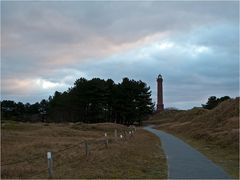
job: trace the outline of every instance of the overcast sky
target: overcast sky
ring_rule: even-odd
[[[153,102],[156,102],[156,78],[158,74],[162,74],[164,81],[164,101],[165,107],[176,107],[180,109],[188,109],[206,102],[208,97],[214,95],[219,97],[226,95],[233,97],[239,96],[239,1],[233,1],[185,1],[125,2],[70,2],[64,1],[60,2],[42,1],[22,2],[1,2],[1,99],[8,99],[32,103],[48,97],[57,90],[63,92],[73,85],[76,79],[83,77],[90,79],[97,77],[105,79],[112,78],[117,84],[124,77],[144,81],[151,87]]]

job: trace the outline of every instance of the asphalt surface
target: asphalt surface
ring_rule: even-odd
[[[150,127],[145,127],[144,129],[149,131],[153,133],[159,137],[161,141],[164,152],[167,158],[168,168],[168,178],[171,179],[232,179],[232,177],[228,175],[225,171],[211,161],[205,156],[178,138],[172,135],[159,130],[154,129]]]

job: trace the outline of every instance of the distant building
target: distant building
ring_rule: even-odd
[[[160,73],[157,78],[157,111],[160,112],[164,110],[163,97],[163,79]]]

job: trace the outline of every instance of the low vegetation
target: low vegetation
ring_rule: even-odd
[[[220,98],[217,98],[216,96],[212,96],[208,98],[208,102],[206,104],[202,104],[202,107],[206,109],[212,109],[216,107],[217,105],[226,100],[230,99],[230,97],[229,96],[225,96]]]
[[[223,167],[229,174],[236,178],[240,177],[239,176],[239,98],[222,101],[217,107],[216,107],[211,110],[200,108],[194,108],[190,110],[186,111],[173,110],[162,112],[154,115],[147,121],[144,123],[151,124],[156,124],[156,128],[172,133],[186,141],[203,153],[216,163]]]
[[[66,179],[81,178],[145,178],[149,179],[154,178],[162,179],[167,179],[167,168],[165,156],[164,156],[159,139],[150,133],[138,128],[133,137],[129,135],[125,139],[111,140],[107,149],[103,143],[94,143],[90,144],[90,155],[86,157],[84,144],[82,144],[83,140],[94,140],[103,138],[105,131],[109,137],[113,137],[116,128],[119,134],[129,129],[125,126],[111,123],[93,124],[71,123],[26,123],[7,121],[2,123],[1,172],[1,178],[48,178],[46,152],[53,151],[53,178],[57,179],[62,178]]]

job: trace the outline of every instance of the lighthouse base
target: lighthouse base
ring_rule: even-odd
[[[164,104],[157,104],[157,112],[160,112],[164,110]]]

